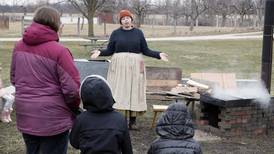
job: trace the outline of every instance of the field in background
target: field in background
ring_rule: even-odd
[[[189,27],[185,26],[177,26],[176,33],[174,33],[174,29],[173,26],[162,26],[154,25],[156,26],[148,25],[142,25],[141,29],[142,29],[146,37],[159,37],[178,36],[182,36],[203,35],[207,35],[218,34],[231,33],[246,32],[257,31],[253,29],[249,29],[245,27],[242,28],[238,27],[237,28],[231,27],[210,27],[202,26],[196,27],[195,26],[194,31],[189,31]],[[19,37],[21,34],[21,22],[14,22],[10,23],[10,28],[7,30],[3,30],[1,29],[0,37]],[[64,26],[62,35],[65,36],[77,36],[77,24],[65,24]],[[103,24],[101,25],[94,25],[94,29],[96,37],[97,36],[104,36],[104,28]],[[108,35],[110,35],[113,30],[119,27],[119,25],[117,24],[107,24],[106,33]],[[88,27],[86,23],[83,27],[83,30],[81,30],[80,35],[82,37],[87,36],[88,33],[87,30]]]

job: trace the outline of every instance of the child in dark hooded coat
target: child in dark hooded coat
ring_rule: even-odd
[[[70,142],[73,147],[81,150],[81,154],[105,153],[126,154],[132,154],[132,148],[126,120],[123,115],[118,112],[114,111],[112,107],[115,102],[112,96],[110,88],[107,82],[103,77],[96,75],[92,75],[85,78],[82,83],[80,89],[80,94],[83,104],[83,108],[87,110],[81,113],[77,118],[73,127],[71,131],[70,138]]]
[[[156,132],[160,137],[153,142],[149,149],[148,154],[202,154],[202,150],[201,149],[200,144],[193,139],[194,133],[194,128],[191,116],[186,106],[182,103],[174,103],[170,105],[169,106],[167,110],[166,110],[159,120],[156,127]]]

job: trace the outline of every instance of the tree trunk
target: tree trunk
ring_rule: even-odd
[[[155,32],[154,28],[155,20],[155,15],[153,15],[152,24],[151,23],[152,28],[151,26],[152,30],[152,37],[155,37]]]
[[[139,29],[141,26],[141,22],[142,18],[141,15],[137,15],[137,25],[136,25]]]
[[[173,33],[176,34],[176,31],[177,27],[176,29],[177,25],[177,18],[174,18],[174,28]]]
[[[251,21],[250,23],[251,15],[247,15],[248,23],[248,27],[251,27]]]
[[[190,29],[188,30],[193,31],[194,27],[195,20],[193,19],[191,19],[190,25]]]
[[[198,27],[199,26],[199,22],[198,18],[196,18],[195,23],[195,27]]]
[[[168,25],[169,23],[169,15],[170,14],[166,13],[165,21],[165,25]]]
[[[259,7],[257,10],[256,8],[257,16],[257,21],[256,25],[257,27],[261,27],[262,23],[262,14],[263,14],[261,9]]]
[[[89,37],[93,37],[94,35],[94,24],[93,19],[95,12],[94,10],[94,12],[90,11],[89,13],[88,11],[88,35]]]
[[[226,22],[227,18],[227,16],[223,14],[222,17],[222,27],[225,27]]]
[[[189,16],[186,16],[185,19],[185,25],[188,25],[189,23]]]
[[[84,26],[85,18],[83,15],[82,18],[81,30],[83,30]]]
[[[255,18],[254,16],[252,22],[253,20],[253,28],[256,28],[258,25],[258,16],[256,14]]]
[[[236,28],[237,27],[237,23],[238,19],[237,15],[234,15],[234,27]]]
[[[220,16],[216,15],[216,27],[219,27],[219,17]]]
[[[106,30],[106,21],[104,19],[104,36],[106,36],[107,35]]]
[[[77,26],[77,36],[80,36],[80,17],[78,17]]]
[[[240,26],[241,28],[244,24],[244,14],[240,14],[241,19]]]

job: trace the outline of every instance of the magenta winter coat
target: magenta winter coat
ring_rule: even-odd
[[[80,103],[79,96],[79,79],[80,81],[79,73],[74,65],[72,56],[69,50],[63,46],[58,42],[59,38],[56,32],[48,27],[37,23],[32,23],[26,30],[23,36],[23,39],[18,42],[15,47],[12,55],[11,74],[11,82],[16,88],[15,102],[17,123],[18,130],[24,133],[39,136],[50,136],[58,134],[70,129],[76,116],[70,111],[78,108]]]

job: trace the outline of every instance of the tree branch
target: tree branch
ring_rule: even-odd
[[[83,10],[79,3],[77,3],[75,0],[68,0],[68,2],[70,2],[74,8],[75,7],[77,10],[80,11],[84,17],[88,18],[88,15],[87,14],[86,11]],[[86,7],[86,4],[84,3]],[[84,1],[85,2],[85,1]]]

